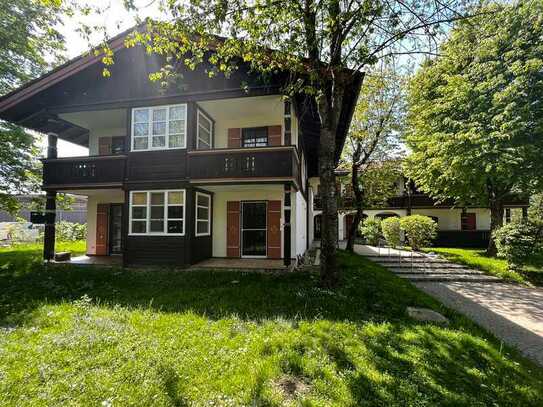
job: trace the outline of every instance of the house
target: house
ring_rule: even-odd
[[[402,177],[395,182],[396,196],[388,199],[386,204],[378,207],[363,208],[364,218],[378,218],[382,219],[393,216],[403,217],[412,214],[418,214],[427,216],[433,219],[438,225],[438,233],[433,245],[449,247],[487,247],[490,234],[490,209],[476,206],[460,207],[456,206],[452,200],[444,202],[438,202],[418,189],[415,184]],[[354,215],[354,196],[347,178],[342,182],[338,182],[338,240],[347,239]],[[504,222],[509,222],[516,216],[526,216],[529,203],[527,199],[512,195],[505,200],[505,207]],[[319,178],[311,179],[311,188],[316,192],[313,197],[313,219],[310,234],[318,239],[320,234],[321,222],[321,211],[320,198],[318,192]],[[345,172],[339,172],[338,177],[347,177],[351,175]]]
[[[311,242],[308,221],[313,220],[309,181],[318,176],[319,116],[313,102],[302,94],[287,99],[282,92],[288,78],[286,71],[263,77],[253,72],[244,63],[230,76],[208,77],[205,63],[195,70],[183,69],[182,84],[164,89],[147,78],[161,66],[160,56],[149,55],[140,47],[124,48],[124,33],[111,40],[110,46],[115,51],[115,64],[110,67],[111,77],[103,77],[101,59],[93,55],[81,56],[0,98],[0,118],[49,135],[48,155],[43,161],[43,188],[47,194],[47,212],[55,213],[55,195],[60,192],[86,196],[88,230],[87,253],[94,256],[120,255],[124,264],[165,264],[185,267],[210,258],[255,258],[282,259],[285,264],[306,251]],[[337,135],[338,160],[358,95],[354,91],[342,104],[341,127]],[[88,148],[88,157],[57,157],[56,143],[59,138]],[[54,253],[54,223],[46,224],[44,258],[51,259]]]

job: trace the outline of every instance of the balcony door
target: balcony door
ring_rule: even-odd
[[[242,257],[266,257],[267,253],[267,202],[242,202],[241,205],[242,212],[241,217],[241,235],[242,249],[241,251]]]

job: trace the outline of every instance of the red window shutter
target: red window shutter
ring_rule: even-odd
[[[281,230],[280,226],[281,218],[281,201],[268,201],[267,218],[267,252],[268,258],[275,259],[281,259]]]
[[[241,128],[229,128],[228,131],[228,148],[237,148],[241,147]]]
[[[96,230],[96,241],[95,245],[96,249],[96,255],[108,255],[108,220],[109,204],[97,204]]]
[[[280,146],[281,144],[282,129],[280,125],[276,126],[268,126],[268,145],[271,146]]]
[[[240,201],[228,201],[227,204],[227,257],[240,258]]]
[[[112,154],[112,137],[100,137],[99,140],[99,149],[98,154],[101,155],[108,155]]]
[[[465,213],[461,215],[461,230],[468,231],[476,230],[476,214],[474,213]]]

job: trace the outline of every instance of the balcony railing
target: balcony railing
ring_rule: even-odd
[[[205,181],[230,179],[291,178],[298,182],[298,159],[296,149],[290,145],[283,147],[271,147],[201,150],[188,152],[188,160],[189,176],[191,180],[201,180]]]
[[[111,155],[109,156],[71,157],[66,158],[46,159],[43,160],[43,185],[44,189],[77,188],[95,186],[102,186],[107,187],[120,186],[124,179],[125,163],[126,155]]]
[[[355,202],[354,198],[352,195],[348,194],[341,194],[337,196],[337,203],[338,209],[347,209],[354,208]],[[315,195],[313,200],[314,202],[314,209],[318,209],[318,210],[322,209],[322,197],[319,195]]]

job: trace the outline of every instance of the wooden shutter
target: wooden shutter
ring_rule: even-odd
[[[271,146],[280,146],[281,144],[281,138],[282,134],[280,125],[276,126],[268,126],[268,145]]]
[[[476,230],[476,214],[474,213],[463,213],[461,216],[461,230],[468,231]]]
[[[229,128],[228,131],[228,148],[237,148],[241,147],[241,128]]]
[[[281,201],[268,201],[267,218],[267,254],[268,258],[275,259],[281,259],[281,229],[280,225],[281,219]]]
[[[227,204],[227,257],[240,258],[240,201],[228,201]]]
[[[96,255],[108,255],[108,218],[109,204],[97,204],[96,230],[96,241],[95,245],[96,249]]]
[[[101,137],[99,138],[99,142],[98,151],[99,155],[110,155],[112,152],[112,137]]]

